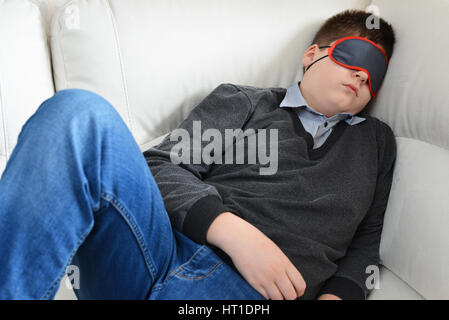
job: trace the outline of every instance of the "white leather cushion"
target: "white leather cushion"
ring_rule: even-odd
[[[166,134],[161,136],[150,141],[146,143],[141,145],[140,148],[142,152],[147,150],[154,146],[155,146],[161,143],[163,140],[168,134],[168,133]]]
[[[57,90],[74,87],[88,89],[99,93],[112,103],[124,119],[140,145],[168,132],[178,125],[198,103],[220,83],[227,82],[265,87],[274,86],[287,87],[302,76],[301,61],[302,54],[311,41],[314,34],[325,19],[345,9],[352,8],[365,9],[370,0],[324,0],[320,1],[294,0],[249,1],[233,0],[203,0],[177,1],[155,0],[151,1],[135,0],[86,1],[74,0],[55,11],[52,23],[52,47],[55,81]]]
[[[54,300],[78,300],[71,285],[69,277],[66,274],[62,279],[59,287],[55,295]]]
[[[447,231],[449,227],[449,131],[447,127],[449,115],[446,74],[449,70],[449,43],[444,32],[449,28],[449,6],[446,1],[432,0],[427,1],[413,0],[407,1],[407,5],[399,1],[376,0],[372,3],[378,7],[380,15],[392,24],[396,32],[397,42],[383,86],[371,109],[371,114],[385,121],[391,126],[397,137],[398,147],[398,155],[388,207],[384,223],[381,246],[381,259],[386,266],[427,299],[449,299],[449,280],[447,273],[449,262],[449,237]]]
[[[414,289],[407,285],[407,283],[402,280],[387,268],[381,265],[380,270],[380,278],[378,284],[379,287],[371,292],[367,299],[370,300],[423,300],[423,297],[417,293]]]
[[[379,7],[381,16],[391,23],[396,30],[397,42],[386,77],[372,110],[372,114],[384,120],[390,125],[397,136],[406,137],[428,142],[449,150],[449,131],[447,126],[449,122],[449,100],[447,92],[447,74],[449,70],[449,42],[445,30],[449,30],[449,5],[448,1],[434,0],[423,1],[419,0],[400,1],[374,0],[373,4]]]
[[[6,167],[6,155],[0,155],[0,177],[2,173],[3,172],[5,167]]]
[[[26,0],[0,0],[0,42],[2,46],[0,53],[0,175],[3,171],[6,163],[17,141],[17,137],[24,123],[35,111],[42,102],[54,93],[45,27],[39,8],[33,2]]]
[[[449,236],[447,232],[449,225],[449,199],[448,195],[449,185],[449,152],[442,148],[413,139],[405,138],[397,138],[398,146],[398,155],[388,208],[385,216],[380,251],[382,263],[427,299],[449,299],[449,278],[447,274],[449,263]]]

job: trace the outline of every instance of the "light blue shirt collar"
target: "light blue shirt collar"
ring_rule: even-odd
[[[303,96],[300,90],[299,85],[300,82],[294,83],[288,88],[285,96],[283,100],[280,105],[280,107],[299,107],[310,112],[301,112],[301,116],[308,117],[312,116],[314,118],[320,117],[323,120],[327,120],[330,122],[338,122],[344,119],[348,125],[354,125],[359,123],[365,120],[365,118],[359,117],[346,112],[340,113],[328,118],[321,113],[310,108]]]

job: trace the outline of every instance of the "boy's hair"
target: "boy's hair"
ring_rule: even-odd
[[[379,20],[379,28],[368,29],[367,24],[373,21],[369,19],[373,14],[363,11],[350,9],[337,14],[327,19],[317,32],[311,44],[318,44],[318,46],[326,46],[338,39],[349,36],[357,36],[364,37],[382,46],[389,60],[393,53],[393,49],[395,42],[395,35],[392,26],[382,18],[376,16],[375,18]]]

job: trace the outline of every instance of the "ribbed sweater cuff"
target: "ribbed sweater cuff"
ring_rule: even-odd
[[[362,288],[355,282],[349,279],[342,277],[335,276],[328,280],[320,291],[319,295],[326,294],[332,294],[337,296],[344,300],[365,300],[365,294]]]
[[[207,232],[210,226],[215,219],[218,215],[229,210],[223,205],[222,201],[219,197],[215,196],[206,196],[197,201],[190,209],[187,214],[184,221],[183,226],[183,233],[192,240],[200,244],[206,244],[206,240]]]

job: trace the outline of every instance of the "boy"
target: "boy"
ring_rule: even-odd
[[[377,93],[393,50],[394,34],[390,25],[381,19],[380,29],[366,30],[365,22],[369,15],[359,11],[346,11],[327,20],[303,56],[305,71],[302,81],[286,90],[281,88],[258,88],[225,84],[219,86],[199,104],[177,129],[193,138],[192,154],[178,164],[173,161],[181,145],[182,153],[189,150],[172,135],[157,146],[145,152],[146,162],[128,130],[111,106],[97,95],[81,90],[63,90],[45,102],[24,126],[15,149],[0,182],[0,241],[1,245],[0,298],[52,298],[68,264],[73,263],[79,267],[80,289],[75,291],[79,298],[186,299],[364,299],[368,293],[366,267],[378,264],[378,249],[384,213],[388,198],[396,153],[394,134],[386,124],[361,112]],[[274,147],[278,155],[274,172],[261,175],[261,162],[249,161],[251,151],[250,135],[264,142],[265,129],[275,134],[264,147]],[[215,139],[226,136],[226,130],[244,130],[248,134],[217,142],[208,159],[195,159],[195,152],[206,147],[206,142],[195,137],[199,125]],[[248,152],[242,165],[238,153],[220,163],[217,150],[228,151],[241,142]]]

